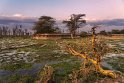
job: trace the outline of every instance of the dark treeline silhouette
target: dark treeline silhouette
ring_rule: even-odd
[[[124,34],[124,29],[120,30],[116,29],[114,29],[112,30],[108,32],[107,32],[104,30],[100,31],[99,34],[104,35],[117,34]]]
[[[62,33],[60,28],[58,26],[55,19],[53,17],[47,16],[41,16],[38,20],[34,25],[33,30],[34,30],[34,34],[46,34],[44,33],[52,34],[56,34],[60,33],[58,34]],[[65,20],[61,23],[67,24],[66,25],[68,29],[70,34],[71,34],[72,39],[74,35],[75,37],[76,35],[76,31],[77,29],[82,27],[83,24],[86,24],[86,19],[85,21],[82,17],[86,16],[84,15],[86,14],[72,14],[70,18],[71,19]],[[0,37],[11,36],[17,36],[15,37],[20,36],[29,36],[30,34],[27,29],[23,29],[22,26],[23,25],[17,25],[11,29],[7,26],[0,26]]]
[[[17,26],[17,24],[15,27],[11,28],[7,26],[0,26],[0,37],[6,37],[15,36],[13,37],[22,36],[30,36],[31,35],[30,31],[29,33],[27,29],[22,29],[22,25]]]
[[[103,30],[98,33],[100,35],[109,35],[107,36],[114,34],[124,34],[124,29],[120,30],[116,29],[111,29],[113,30],[106,32],[108,31]],[[91,36],[91,33],[89,32],[83,31],[81,32],[80,33],[80,37],[86,37]]]

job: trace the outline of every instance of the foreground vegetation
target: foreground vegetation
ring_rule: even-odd
[[[102,80],[105,77],[99,73],[95,72],[93,68],[88,68],[86,69],[87,71],[83,70],[83,65],[82,63],[83,59],[73,56],[64,50],[64,47],[61,42],[65,42],[72,43],[76,41],[77,43],[81,41],[83,39],[70,39],[50,40],[36,40],[28,38],[3,38],[1,39],[0,40],[0,45],[1,49],[6,48],[21,46],[24,46],[20,48],[13,49],[9,49],[1,50],[0,53],[0,82],[5,83],[15,83],[19,82],[26,83],[33,83],[40,80],[40,79],[44,77],[44,73],[42,72],[46,71],[42,68],[45,66],[46,68],[48,65],[53,68],[53,72],[51,76],[52,76],[51,81],[53,81],[59,83],[74,82],[75,80],[79,80],[85,82],[94,82],[98,80]],[[101,62],[104,69],[109,69],[119,71],[123,73],[124,73],[124,57],[123,49],[124,51],[124,41],[123,39],[121,40],[107,40],[106,42],[111,48],[115,48],[119,50],[112,50],[116,51],[116,54],[111,52],[104,56],[102,62]],[[25,45],[31,45],[34,44],[38,44],[38,46],[36,45],[31,46],[27,47],[26,48]],[[83,38],[84,41],[87,41],[87,38]],[[120,54],[119,52],[120,50]]]

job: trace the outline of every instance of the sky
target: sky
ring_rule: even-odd
[[[86,14],[86,19],[91,20],[95,20],[112,19],[117,19],[124,18],[124,0],[0,0],[0,16],[15,16],[19,17],[23,16],[32,17],[39,17],[43,15],[55,17],[54,18],[61,20],[66,19],[68,19],[71,14]]]

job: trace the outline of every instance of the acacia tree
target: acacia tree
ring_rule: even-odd
[[[35,30],[35,34],[44,33],[55,33],[56,29],[54,25],[55,25],[55,21],[52,17],[48,16],[41,16],[37,22],[36,22],[34,27],[33,30]]]
[[[64,20],[63,23],[65,23],[69,29],[69,30],[71,34],[72,39],[74,36],[75,36],[77,28],[80,28],[82,24],[86,23],[86,19],[85,21],[82,17],[86,15],[84,14],[72,14],[70,19],[68,20]]]
[[[113,78],[116,78],[117,77],[115,72],[114,72],[111,70],[105,70],[102,68],[100,63],[102,59],[103,55],[105,55],[109,50],[106,44],[99,40],[99,41],[97,40],[95,30],[97,27],[98,26],[96,26],[92,28],[92,37],[90,42],[90,39],[89,39],[86,41],[84,41],[79,45],[78,46],[73,44],[68,44],[67,47],[68,52],[75,56],[78,56],[84,59],[85,62],[90,62],[95,66],[93,67],[97,70],[96,71],[104,75],[109,76]],[[80,45],[81,47],[79,50]]]

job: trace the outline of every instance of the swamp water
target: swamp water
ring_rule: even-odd
[[[14,50],[8,50],[0,51],[0,82],[4,83],[8,82],[9,77],[10,77],[17,74],[18,75],[28,75],[33,77],[37,75],[37,74],[46,64],[48,65],[57,64],[65,62],[73,62],[73,57],[70,58],[70,55],[68,58],[68,53],[66,53],[60,50],[54,48],[57,48],[55,47],[47,46],[42,48],[38,47],[37,49],[37,47],[25,48],[24,50],[20,49]],[[124,53],[117,54],[109,53],[107,55],[103,57],[103,61],[101,63],[102,66],[108,69],[121,71],[122,72],[124,73]],[[108,44],[110,47],[120,49],[118,50],[124,51],[124,41],[112,41],[108,42]],[[2,43],[4,43],[3,41]]]

